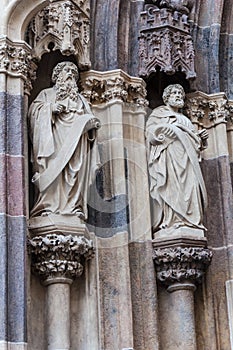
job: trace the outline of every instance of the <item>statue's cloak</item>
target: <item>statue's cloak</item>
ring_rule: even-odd
[[[34,101],[29,110],[29,117],[32,146],[32,158],[34,174],[32,180],[38,187],[38,199],[31,213],[34,217],[43,213],[70,214],[74,214],[83,213],[87,218],[87,191],[93,179],[93,176],[98,166],[98,154],[95,144],[92,148],[88,139],[88,134],[86,128],[87,124],[91,119],[95,118],[91,112],[86,100],[79,93],[79,103],[74,102],[68,98],[62,101],[56,101],[56,96],[56,92],[54,88],[50,88],[42,91]],[[52,107],[55,102],[63,103],[64,108],[64,112],[56,115],[52,114]]]
[[[193,125],[187,117],[180,113],[174,113],[166,106],[162,106],[153,110],[152,114],[149,116],[146,127],[146,135],[149,142],[149,163],[150,185],[150,193],[154,201],[153,205],[154,209],[154,219],[153,225],[155,230],[161,227],[169,227],[175,225],[187,225],[192,227],[203,228],[203,209],[207,202],[207,198],[205,186],[199,163],[199,158],[201,143],[200,137],[196,133]],[[154,140],[151,144],[150,140]]]

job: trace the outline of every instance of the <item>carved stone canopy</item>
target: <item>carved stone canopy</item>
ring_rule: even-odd
[[[26,37],[26,40],[33,50],[32,53],[33,58],[40,59],[43,54],[52,50],[59,50],[62,54],[67,56],[71,55],[75,55],[80,69],[84,70],[90,68],[90,55],[89,51],[90,45],[89,41],[90,31],[90,9],[89,0],[78,0],[74,1],[68,0],[64,0],[56,1],[50,0],[50,4],[38,13],[36,15],[29,24]]]
[[[178,71],[185,73],[187,79],[195,78],[196,76],[194,65],[194,56],[193,42],[190,33],[190,28],[187,15],[185,15],[178,11],[173,11],[168,5],[168,8],[160,8],[153,4],[147,4],[144,11],[141,14],[141,22],[139,38],[139,75],[147,78],[150,74],[159,70],[163,71],[167,74],[173,74]]]

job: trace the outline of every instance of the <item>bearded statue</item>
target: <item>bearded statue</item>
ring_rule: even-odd
[[[208,134],[206,130],[196,131],[190,120],[180,111],[184,104],[185,94],[182,85],[177,84],[170,85],[164,90],[163,97],[164,105],[154,109],[148,119],[146,127],[146,134],[148,142],[149,156],[150,194],[153,200],[153,232],[163,229],[176,229],[183,226],[204,230],[203,221],[203,211],[207,204],[207,198],[205,186],[199,163],[200,155],[200,151],[206,147],[207,143]]]
[[[54,87],[42,90],[30,106],[29,113],[29,117],[30,133],[32,145],[32,154],[33,174],[32,181],[36,187],[36,199],[33,207],[31,211],[31,217],[43,216],[52,214],[63,215],[71,215],[76,216],[83,220],[87,219],[87,195],[88,189],[93,180],[95,172],[98,166],[98,151],[95,143],[96,131],[100,126],[100,122],[92,113],[88,103],[85,99],[79,92],[77,84],[78,74],[78,70],[75,64],[70,62],[61,62],[53,69],[52,79]]]

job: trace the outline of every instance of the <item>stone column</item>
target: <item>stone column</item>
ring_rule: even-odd
[[[151,256],[151,227],[145,137],[144,131],[147,106],[145,84],[142,79],[130,76],[122,70],[118,69],[106,72],[90,71],[81,73],[82,93],[91,103],[93,112],[101,121],[101,128],[98,132],[98,142],[102,167],[98,175],[97,190],[93,199],[89,202],[91,209],[88,223],[93,225],[96,237],[97,257],[97,276],[99,283],[100,317],[100,340],[99,349],[118,350],[134,348],[138,350],[151,349],[158,349],[156,282],[154,276],[154,268]]]
[[[197,91],[187,96],[187,113],[189,117],[198,129],[207,128],[209,135],[208,146],[202,153],[202,169],[208,195],[208,209],[205,216],[205,224],[208,229],[206,236],[208,240],[208,244],[211,248],[213,252],[213,257],[210,274],[202,291],[199,288],[198,306],[196,310],[196,314],[198,321],[197,328],[199,347],[210,348],[223,348],[230,349],[231,346],[230,341],[233,337],[232,327],[228,325],[228,317],[230,317],[231,308],[229,308],[233,301],[231,290],[229,282],[233,279],[233,239],[232,233],[233,219],[231,214],[233,210],[232,194],[233,156],[233,102],[228,99],[225,93],[221,92],[213,94],[206,94],[201,91]],[[220,335],[216,339],[216,334]]]
[[[29,241],[30,250],[32,258],[32,266],[35,273],[39,274],[43,283],[47,288],[46,304],[47,320],[46,324],[47,336],[47,350],[70,350],[70,286],[74,279],[82,275],[85,264],[85,260],[91,258],[93,254],[93,246],[92,241],[88,239],[88,232],[84,224],[77,227],[67,227],[66,229],[56,222],[46,226],[43,222],[43,227],[39,227],[39,222],[41,218],[36,218],[34,223],[31,219],[30,230],[34,235]],[[41,233],[36,236],[35,233]],[[48,220],[46,217],[44,220]]]
[[[194,307],[194,292],[196,288],[196,284],[201,281],[203,275],[211,260],[212,252],[207,248],[205,239],[193,238],[175,238],[171,239],[167,238],[163,239],[153,239],[154,256],[154,260],[156,267],[158,281],[165,285],[168,293],[167,300],[168,304],[166,307],[167,315],[166,319],[165,334],[161,336],[163,348],[167,350],[197,350],[195,326]]]
[[[35,67],[31,60],[30,49],[28,45],[24,42],[14,42],[5,36],[1,36],[0,41],[0,123],[1,127],[0,134],[0,208],[0,248],[1,252],[0,263],[0,282],[1,286],[0,295],[0,349],[3,350],[10,348],[17,350],[24,350],[27,346],[27,336],[26,321],[27,317],[26,292],[27,261],[26,252],[26,212],[25,165],[27,158],[27,149],[24,142],[27,135],[26,119],[24,114],[26,97],[31,87],[31,80]]]

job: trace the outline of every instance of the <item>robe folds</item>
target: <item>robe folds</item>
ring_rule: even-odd
[[[166,106],[162,106],[154,109],[148,119],[146,127],[146,134],[148,143],[149,157],[150,193],[153,200],[153,225],[154,231],[164,228],[186,226],[203,229],[203,210],[207,203],[207,196],[205,186],[200,167],[199,160],[201,145],[201,140],[195,131],[194,127],[190,120],[182,114],[173,112]]]
[[[43,215],[47,215],[51,213],[63,215],[77,215],[82,214],[86,220],[87,217],[87,194],[88,188],[92,182],[99,164],[97,147],[95,143],[91,146],[87,130],[87,125],[91,119],[95,118],[83,96],[79,94],[77,103],[69,98],[61,101],[56,101],[56,93],[55,88],[49,88],[41,91],[30,107],[29,114],[30,133],[32,144],[32,153],[33,173],[32,182],[36,185],[38,194],[36,202],[31,212],[31,217]],[[64,111],[59,114],[52,114],[52,107],[55,102],[61,103],[64,107]]]

